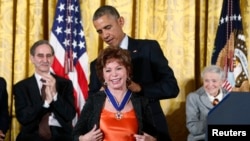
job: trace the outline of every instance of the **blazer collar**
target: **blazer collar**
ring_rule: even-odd
[[[141,51],[139,50],[141,49],[140,46],[142,46],[138,44],[141,43],[137,41],[140,41],[129,37],[128,38],[128,50],[130,51],[131,55],[132,58],[140,54]]]
[[[201,93],[200,98],[202,102],[206,107],[210,108],[210,109],[214,107],[210,101],[209,98],[206,93],[204,88],[202,86],[200,93]],[[222,95],[223,99],[227,94],[227,91],[223,89],[221,89],[222,93],[223,97]]]
[[[212,109],[214,107],[210,101],[209,98],[206,93],[203,87],[201,90],[200,101],[201,99],[201,101],[207,108]]]

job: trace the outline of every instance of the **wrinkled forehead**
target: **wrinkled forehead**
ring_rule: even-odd
[[[52,54],[52,50],[50,46],[46,44],[41,45],[37,46],[35,50],[35,54]]]

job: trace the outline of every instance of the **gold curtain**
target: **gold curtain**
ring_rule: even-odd
[[[169,65],[173,68],[176,77],[180,88],[180,92],[177,98],[166,100],[162,100],[161,104],[166,116],[169,126],[170,133],[174,141],[186,141],[187,131],[185,124],[185,99],[188,93],[195,90],[201,85],[200,78],[200,73],[204,66],[210,64],[210,61],[223,0],[124,0],[120,1],[114,0],[80,0],[82,17],[87,45],[87,50],[90,62],[97,57],[98,51],[106,46],[99,38],[92,24],[92,16],[94,12],[100,5],[107,4],[114,5],[125,19],[125,24],[124,31],[130,36],[136,38],[142,38],[155,39],[159,42],[164,53],[169,61]],[[43,39],[49,39],[51,29],[54,17],[57,0],[0,0],[0,75],[6,79],[9,98],[9,108],[12,118],[11,129],[7,133],[6,141],[14,141],[19,132],[20,126],[15,116],[15,110],[13,105],[14,101],[12,91],[12,87],[16,82],[29,76],[34,73],[34,69],[29,59],[29,48],[36,40]],[[246,38],[246,44],[250,47],[250,28],[247,22],[250,21],[250,4],[248,0],[241,0],[241,12],[243,20],[243,27]]]

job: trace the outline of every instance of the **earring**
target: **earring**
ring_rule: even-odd
[[[131,83],[131,79],[128,77],[126,81],[127,81],[127,82],[128,87]]]
[[[103,85],[106,86],[107,86],[107,82],[103,82]]]

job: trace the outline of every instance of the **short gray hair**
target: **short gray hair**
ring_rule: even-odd
[[[220,67],[216,65],[211,65],[206,67],[205,67],[201,74],[201,77],[203,80],[205,73],[210,72],[219,74],[221,80],[225,80],[225,76],[226,78],[224,70]]]

